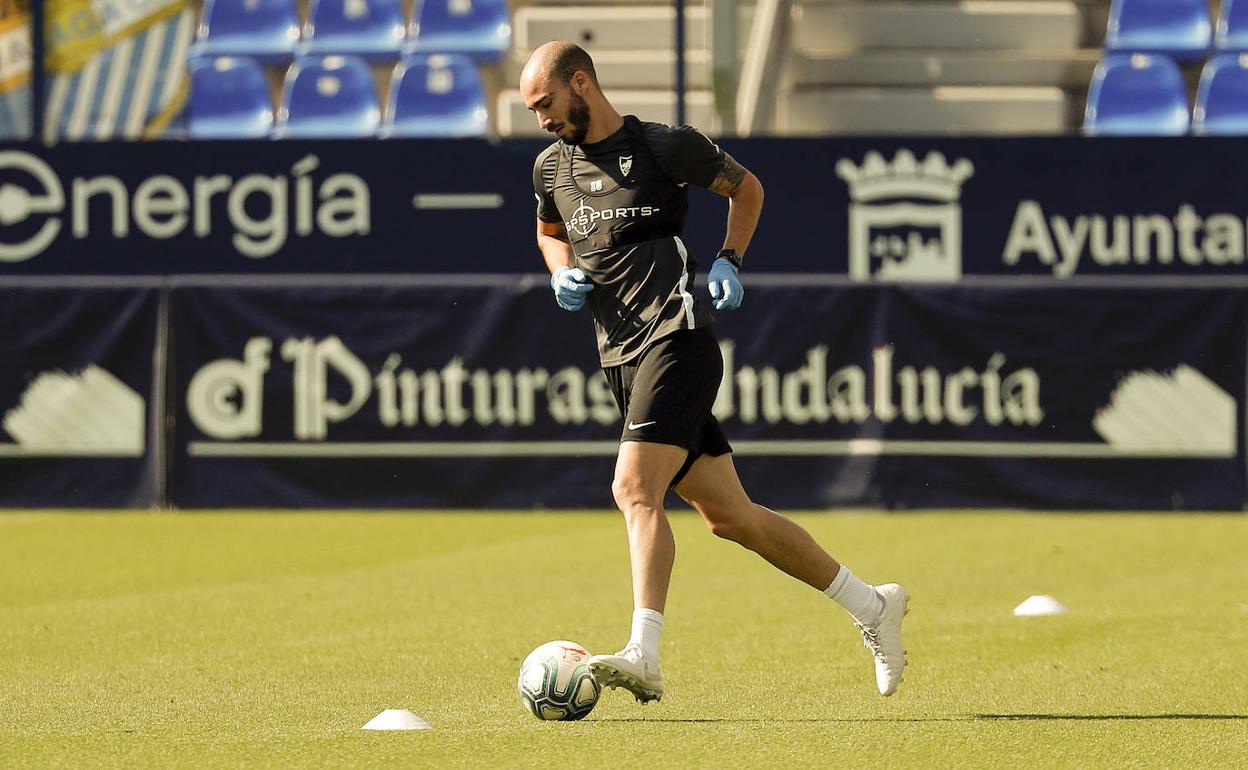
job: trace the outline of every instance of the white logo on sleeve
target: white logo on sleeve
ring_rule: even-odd
[[[950,166],[940,152],[930,152],[921,165],[910,150],[900,148],[891,164],[875,151],[867,153],[860,167],[844,157],[836,163],[836,174],[848,183],[851,201],[849,212],[849,276],[856,281],[958,281],[961,276],[961,209],[958,203],[962,183],[973,174],[974,165],[963,157]]]
[[[628,430],[635,430],[652,425],[656,424],[657,420],[652,421],[637,423],[630,421],[628,425]]]

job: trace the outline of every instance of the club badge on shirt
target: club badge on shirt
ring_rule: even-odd
[[[628,176],[631,170],[633,161],[633,156],[619,156],[619,166],[622,176]]]

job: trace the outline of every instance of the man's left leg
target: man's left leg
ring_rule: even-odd
[[[882,695],[891,695],[900,683],[906,662],[901,640],[901,624],[910,598],[897,583],[874,586],[864,583],[838,562],[799,525],[774,511],[751,501],[741,483],[729,452],[718,456],[702,455],[674,488],[703,518],[713,533],[748,548],[781,570],[823,592],[841,604],[855,619],[866,646],[873,652],[878,688]]]

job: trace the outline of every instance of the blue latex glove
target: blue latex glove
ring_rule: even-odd
[[[738,270],[732,263],[725,259],[720,258],[713,263],[708,276],[708,288],[717,310],[735,310],[741,306],[744,290],[737,276]]]
[[[557,302],[561,308],[570,311],[580,310],[586,303],[586,294],[594,288],[594,284],[590,281],[582,269],[575,267],[560,267],[552,274],[550,282]]]

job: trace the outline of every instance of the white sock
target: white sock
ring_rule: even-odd
[[[639,646],[647,658],[655,661],[659,660],[659,642],[664,620],[663,614],[651,609],[639,608],[634,610],[632,617],[631,637],[628,644]]]
[[[852,574],[848,567],[842,565],[833,581],[823,593],[844,607],[859,624],[872,625],[879,621],[883,608],[883,601],[875,589]]]

